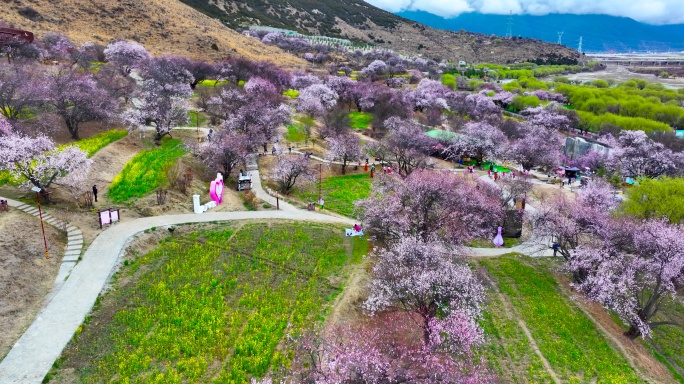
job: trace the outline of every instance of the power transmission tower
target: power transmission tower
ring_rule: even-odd
[[[558,33],[558,44],[561,45],[562,43],[562,36],[564,33],[564,31],[560,31],[556,33]]]
[[[580,37],[578,51],[580,53],[582,53],[582,48],[583,38],[581,35]]]
[[[506,37],[507,39],[511,39],[512,37],[512,9],[509,14],[509,18],[508,19]]]

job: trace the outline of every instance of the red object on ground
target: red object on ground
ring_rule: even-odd
[[[31,43],[34,41],[34,37],[33,33],[28,31],[10,28],[4,28],[0,27],[0,44],[3,40],[12,38],[13,36]]]

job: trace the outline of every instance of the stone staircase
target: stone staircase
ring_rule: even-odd
[[[59,271],[55,279],[52,290],[48,296],[47,300],[49,302],[67,278],[73,268],[79,260],[82,250],[84,242],[83,235],[80,229],[72,225],[67,224],[51,215],[44,212],[42,216],[44,222],[57,228],[58,230],[63,231],[66,229],[67,241],[66,247]],[[38,208],[30,205],[9,199],[7,199],[9,206],[27,213],[36,217],[40,217]]]

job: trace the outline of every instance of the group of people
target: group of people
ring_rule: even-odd
[[[0,201],[0,211],[7,211],[8,209],[8,201],[3,199],[1,200]]]
[[[493,178],[495,182],[496,181],[503,178],[510,178],[508,177],[515,179],[516,175],[515,171],[504,171],[500,173],[498,171],[494,171],[490,169],[489,171],[488,169],[488,174],[489,178]]]

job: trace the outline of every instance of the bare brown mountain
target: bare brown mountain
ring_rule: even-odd
[[[455,32],[434,29],[398,16],[375,7],[361,0],[180,0],[204,13],[220,20],[234,28],[246,28],[251,25],[262,25],[294,30],[307,34],[346,38],[361,43],[365,43],[411,53],[423,53],[430,57],[455,61],[505,63],[527,61],[541,63],[575,64],[580,57],[578,52],[570,48],[533,39],[508,39],[463,31]]]
[[[96,43],[105,44],[115,39],[135,40],[142,44],[155,55],[166,54],[174,54],[209,60],[216,60],[232,56],[242,56],[256,60],[270,60],[282,66],[292,68],[304,67],[308,65],[302,60],[286,53],[275,47],[267,46],[252,38],[246,37],[229,28],[219,21],[207,16],[176,0],[43,0],[37,1],[15,0],[11,1],[3,0],[1,7],[0,20],[16,27],[34,32],[38,38],[45,32],[60,31],[79,43],[90,41]]]

